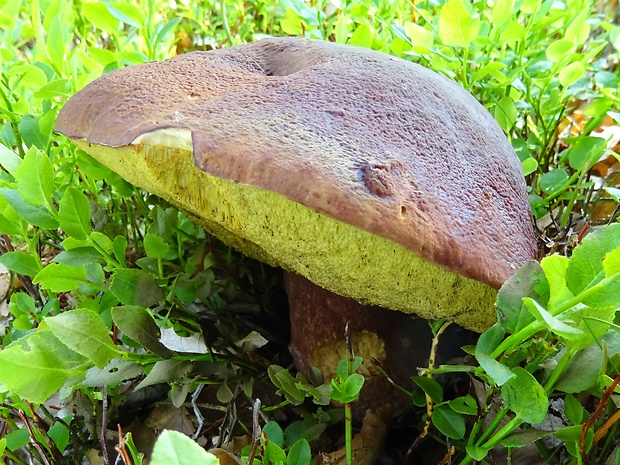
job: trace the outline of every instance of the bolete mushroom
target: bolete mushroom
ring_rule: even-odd
[[[299,38],[274,38],[228,49],[190,53],[162,61],[133,66],[104,75],[73,96],[58,115],[56,129],[75,141],[78,146],[130,182],[164,198],[187,213],[218,238],[250,256],[303,277],[323,289],[364,304],[415,314],[427,319],[446,319],[481,333],[496,321],[494,306],[496,291],[519,265],[535,256],[535,244],[521,163],[493,118],[468,92],[446,78],[411,62],[362,48]],[[292,345],[297,365],[320,364],[324,356],[315,354],[310,362],[311,340],[321,329],[295,328]],[[306,310],[291,319],[313,325]],[[308,287],[294,278],[290,288]]]

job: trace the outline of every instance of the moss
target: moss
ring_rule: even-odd
[[[268,264],[301,274],[320,286],[338,294],[354,298],[364,304],[372,304],[419,315],[428,319],[450,319],[470,330],[483,331],[495,322],[494,306],[496,291],[487,285],[448,271],[424,260],[392,241],[372,234],[313,211],[278,194],[210,176],[195,167],[191,150],[150,146],[131,146],[115,148],[77,141],[77,145],[105,165],[122,175],[126,180],[167,200],[187,213],[214,235],[244,253]]]

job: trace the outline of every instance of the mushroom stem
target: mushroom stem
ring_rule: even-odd
[[[311,367],[320,368],[326,380],[333,378],[339,361],[347,357],[345,338],[345,327],[349,322],[351,330],[351,344],[354,354],[363,358],[363,362],[358,370],[366,379],[358,401],[353,405],[354,417],[359,420],[369,408],[386,418],[407,404],[407,396],[393,386],[380,369],[377,362],[397,384],[410,388],[410,376],[415,375],[417,368],[425,365],[431,338],[427,322],[406,314],[373,306],[365,306],[350,298],[339,296],[316,285],[302,276],[285,272],[285,286],[289,301],[291,324],[291,337],[290,350],[298,370],[308,376]]]

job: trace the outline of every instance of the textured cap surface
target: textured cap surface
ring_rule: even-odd
[[[72,138],[114,147],[129,145],[142,135],[168,128],[180,128],[190,131],[196,166],[212,175],[278,193],[315,211],[399,243],[421,257],[447,269],[498,288],[516,268],[536,255],[525,184],[519,160],[493,118],[470,94],[451,81],[420,66],[378,52],[326,42],[283,37],[210,52],[194,52],[163,61],[131,67],[108,74],[88,85],[67,103],[58,117],[56,129]]]

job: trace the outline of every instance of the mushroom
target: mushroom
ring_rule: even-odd
[[[173,203],[224,242],[254,258],[294,274],[288,278],[293,326],[292,353],[300,370],[316,364],[325,371],[335,361],[324,354],[332,339],[343,340],[342,314],[350,315],[356,332],[367,337],[358,347],[371,346],[380,351],[363,357],[379,357],[395,330],[387,324],[399,311],[429,319],[446,319],[479,333],[496,322],[494,307],[497,289],[522,264],[536,255],[524,178],[518,158],[493,118],[473,96],[452,81],[419,65],[375,51],[333,43],[295,38],[272,38],[245,45],[207,52],[192,52],[163,61],[128,67],[102,76],[71,97],[58,116],[56,130],[74,140],[75,144],[130,182]],[[314,297],[298,298],[294,296],[319,294],[323,302],[334,301],[336,308],[328,309]],[[334,329],[327,328],[331,321],[338,321]],[[383,326],[378,337],[373,329]]]

